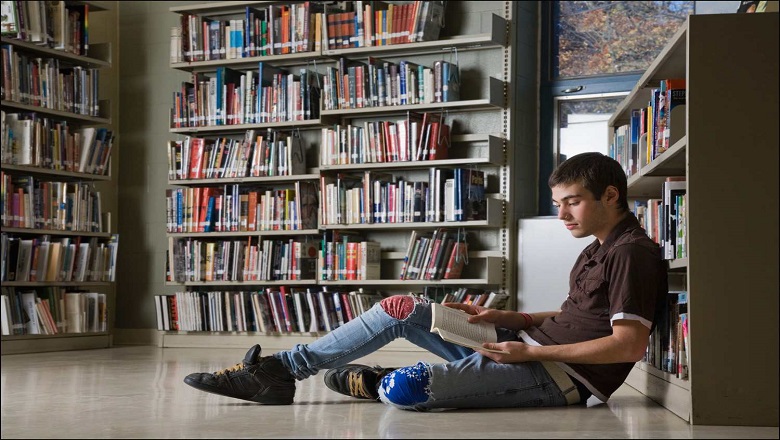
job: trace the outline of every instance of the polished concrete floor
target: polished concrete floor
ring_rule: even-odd
[[[299,383],[295,403],[291,406],[265,406],[200,392],[183,384],[182,380],[189,372],[218,370],[242,360],[245,350],[227,349],[166,349],[133,346],[108,349],[2,356],[2,438],[383,438],[778,438],[778,428],[691,426],[627,386],[620,389],[608,403],[586,407],[542,409],[464,410],[435,413],[420,413],[398,410],[379,403],[342,396],[327,389],[322,382],[322,374]],[[378,352],[362,361],[386,366],[410,364],[418,360],[438,360],[427,353]]]

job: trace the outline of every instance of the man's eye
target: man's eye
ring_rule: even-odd
[[[580,203],[578,200],[577,202],[572,202],[568,204],[571,206],[576,206]]]

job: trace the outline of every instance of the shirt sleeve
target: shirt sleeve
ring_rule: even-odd
[[[660,251],[636,244],[617,245],[613,250],[606,271],[609,282],[610,323],[622,319],[636,320],[651,329],[662,278],[660,271]]]

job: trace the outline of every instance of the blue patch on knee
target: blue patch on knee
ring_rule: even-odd
[[[397,369],[386,375],[382,380],[379,390],[379,394],[383,401],[403,407],[409,407],[428,401],[428,387],[430,380],[430,375],[427,364],[419,361],[416,365]]]

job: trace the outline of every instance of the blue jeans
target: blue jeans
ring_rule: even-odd
[[[413,310],[405,319],[397,319],[387,313],[381,304],[376,304],[368,311],[309,344],[298,344],[292,350],[279,352],[275,354],[299,381],[316,374],[321,370],[339,367],[370,354],[397,338],[405,338],[410,342],[439,356],[449,362],[430,365],[429,399],[414,408],[420,410],[465,408],[488,408],[562,406],[568,405],[564,395],[540,362],[529,362],[510,364],[497,363],[468,348],[444,341],[436,334],[430,332],[431,320],[431,308],[428,301],[415,298]],[[497,329],[499,341],[519,340],[514,332],[504,329]]]

